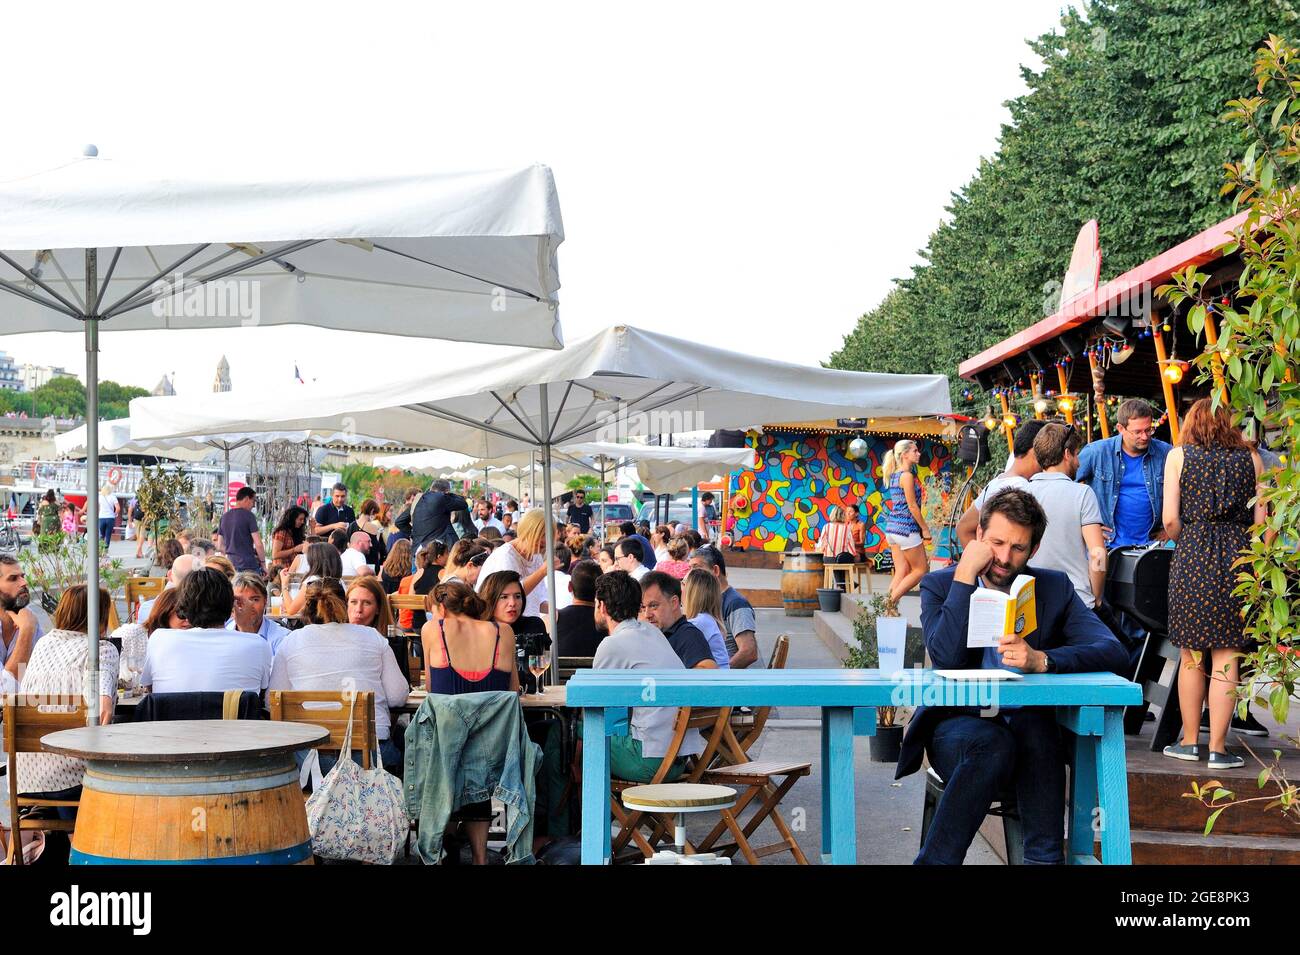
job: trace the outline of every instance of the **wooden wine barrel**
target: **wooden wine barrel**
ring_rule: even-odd
[[[72,864],[157,864],[260,865],[312,864],[312,856],[304,802],[293,752],[327,740],[329,732],[318,726],[278,722],[209,720],[139,723],[62,731],[42,738],[44,749],[88,760],[70,858]]]
[[[811,617],[818,606],[817,591],[823,581],[823,556],[819,553],[799,551],[788,551],[783,556],[783,566],[781,586],[783,604],[786,616]]]

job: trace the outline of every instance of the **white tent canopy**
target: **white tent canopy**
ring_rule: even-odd
[[[130,433],[130,418],[99,422],[99,451],[104,454],[147,455],[176,458],[182,460],[200,460],[209,456],[212,451],[229,451],[255,444],[269,444],[280,440],[324,446],[358,447],[395,445],[394,441],[340,432],[301,431],[237,433],[139,442],[132,439]],[[58,455],[79,456],[86,453],[86,426],[83,425],[55,437],[55,445]]]
[[[98,431],[99,452],[103,454],[129,454],[153,456],[193,462],[202,460],[210,454],[212,449],[197,439],[172,439],[144,442],[133,441],[130,435],[130,419],[100,421]],[[54,439],[56,454],[65,457],[85,457],[87,452],[87,428],[85,424],[58,435]]]
[[[755,455],[750,448],[697,448],[599,442],[589,442],[564,446],[560,450],[565,453],[614,461],[621,459],[634,462],[642,483],[655,494],[669,494],[728,473],[738,468],[753,467]]]
[[[628,326],[614,326],[555,352],[534,352],[403,381],[380,382],[351,393],[334,383],[314,383],[280,395],[230,393],[207,395],[201,400],[182,398],[139,398],[131,401],[132,435],[138,440],[265,428],[336,427],[346,416],[359,432],[491,458],[517,451],[541,450],[545,487],[551,486],[552,450],[582,440],[620,440],[629,435],[744,427],[758,424],[842,417],[951,414],[948,386],[945,376],[866,373],[800,366],[711,347]],[[554,523],[546,521],[548,556],[554,553]],[[555,594],[553,574],[548,574],[548,593]]]
[[[423,337],[559,348],[561,342],[556,296],[559,284],[555,253],[564,236],[552,174],[545,166],[467,174],[402,173],[338,179],[276,178],[262,174],[200,177],[97,157],[90,147],[83,158],[48,169],[0,172],[0,292],[7,293],[0,314],[0,333],[79,330],[85,337],[87,397],[87,488],[95,486],[98,469],[98,335],[101,322],[120,330],[292,324]],[[99,539],[87,536],[88,619],[98,617]],[[89,634],[85,691],[93,696],[99,680],[99,641]],[[98,496],[88,493],[86,519],[93,529],[98,519]],[[89,707],[88,723],[97,723],[97,709]],[[260,422],[242,432],[266,431]]]

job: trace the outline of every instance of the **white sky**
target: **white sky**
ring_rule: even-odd
[[[813,364],[828,357],[855,323],[912,266],[950,197],[995,148],[1006,100],[1023,92],[1019,66],[1034,61],[1023,40],[1054,28],[1066,0],[878,2],[822,6],[732,2],[640,4],[536,3],[290,5],[263,3],[10,4],[4,10],[0,81],[10,94],[0,148],[5,156],[70,157],[94,142],[103,156],[146,156],[192,169],[229,159],[281,168],[366,171],[376,158],[407,157],[444,169],[498,167],[540,160],[554,169],[567,238],[559,250],[561,320],[569,341],[611,324],[630,323],[757,354]],[[100,377],[151,388],[163,373],[175,371],[179,394],[210,390],[219,354],[228,354],[235,389],[288,387],[296,360],[306,378],[346,382],[437,370],[453,344],[307,329],[243,328],[203,332],[108,332],[101,337]],[[0,337],[15,360],[85,368],[79,336],[46,334]]]

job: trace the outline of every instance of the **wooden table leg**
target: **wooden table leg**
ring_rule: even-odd
[[[1098,799],[1097,772],[1097,747],[1099,740],[1097,736],[1083,735],[1075,737],[1075,756],[1071,774],[1071,786],[1068,860],[1069,864],[1095,864],[1093,818]]]
[[[1131,865],[1131,843],[1125,745],[1123,730],[1123,707],[1106,707],[1104,730],[1097,749],[1097,782],[1102,859],[1104,865]]]
[[[820,768],[822,775],[821,800],[821,860],[823,864],[831,863],[833,809],[831,799],[830,770],[830,747],[829,710],[823,708],[822,715],[820,742]]]
[[[601,708],[584,708],[582,712],[583,740],[582,819],[581,862],[585,865],[608,864],[611,850],[610,793],[610,743],[606,733],[605,710]]]
[[[855,782],[853,760],[853,707],[824,707],[822,713],[823,755],[823,860],[829,854],[831,864],[838,865],[856,865]]]

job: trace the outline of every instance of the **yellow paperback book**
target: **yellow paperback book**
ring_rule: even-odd
[[[1020,574],[1013,582],[1008,593],[984,587],[977,588],[970,598],[967,641],[968,648],[997,647],[1004,636],[1013,635],[1025,639],[1037,629],[1034,577]]]

